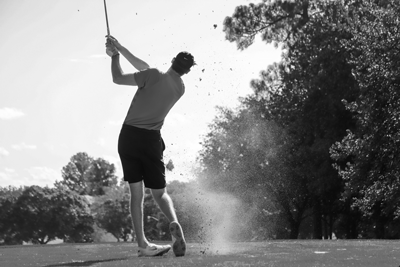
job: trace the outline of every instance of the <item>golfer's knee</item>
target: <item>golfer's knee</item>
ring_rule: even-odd
[[[168,195],[165,189],[165,188],[161,189],[151,189],[151,192],[154,198],[156,199],[160,199],[164,196],[167,196]]]

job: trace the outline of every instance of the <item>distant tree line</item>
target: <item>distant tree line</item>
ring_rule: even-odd
[[[122,181],[118,182],[115,172],[115,166],[102,158],[94,159],[86,153],[80,152],[71,157],[67,165],[62,168],[62,180],[56,182],[52,188],[35,186],[13,187],[0,187],[0,244],[7,245],[16,245],[24,242],[36,244],[45,244],[59,238],[65,242],[95,242],[101,240],[101,236],[109,232],[119,241],[126,241],[134,239],[129,208],[129,190]],[[145,231],[150,240],[161,240],[170,239],[167,222],[148,192],[145,198]],[[171,184],[171,190],[179,192],[183,184],[175,182]],[[173,163],[169,160],[168,168],[173,169]]]
[[[261,78],[250,82],[254,93],[240,100],[240,106],[235,110],[220,107],[219,112],[202,144],[203,148],[199,156],[199,179],[209,186],[210,190],[228,192],[242,199],[250,207],[257,207],[257,213],[252,227],[259,230],[261,238],[332,238],[333,234],[340,238],[400,238],[400,45],[400,2],[395,0],[343,0],[339,1],[319,0],[305,0],[287,1],[277,0],[237,7],[233,15],[224,20],[224,30],[227,40],[236,43],[239,49],[245,49],[253,44],[256,36],[260,36],[264,42],[282,47],[282,60],[261,72]]]
[[[66,242],[88,242],[91,238],[93,218],[90,212],[87,200],[77,194],[63,188],[43,188],[36,186],[21,188],[1,188],[0,197],[0,240],[5,245],[22,244],[23,241],[35,244],[45,244],[57,238],[62,239]]]
[[[0,245],[19,245],[24,243],[39,244],[46,244],[57,239],[67,243],[84,242],[103,242],[105,234],[110,234],[119,242],[135,241],[135,235],[133,231],[129,207],[130,203],[129,188],[122,179],[118,180],[115,174],[115,166],[101,158],[94,159],[84,152],[79,152],[71,157],[69,162],[61,169],[62,179],[54,183],[53,187],[28,186],[16,187],[0,187]],[[205,219],[211,217],[206,215],[207,210],[201,202],[207,200],[199,194],[200,187],[197,181],[184,182],[172,181],[168,183],[168,191],[174,202],[177,214],[184,229],[186,238],[193,240],[204,239]],[[150,191],[146,189],[144,201],[144,230],[149,240],[172,240],[169,231],[169,222],[160,210],[151,195]],[[166,169],[171,171],[175,168],[171,159],[166,164]]]

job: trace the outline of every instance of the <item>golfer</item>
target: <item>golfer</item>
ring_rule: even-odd
[[[164,73],[155,68],[149,68],[148,64],[133,55],[112,36],[107,36],[106,50],[111,57],[111,70],[114,84],[136,86],[138,88],[128,111],[119,136],[118,145],[118,151],[123,168],[124,178],[129,184],[131,200],[129,205],[139,248],[137,256],[160,256],[170,251],[171,245],[158,245],[150,243],[144,235],[143,216],[144,187],[150,188],[153,197],[161,210],[170,222],[169,227],[173,241],[172,249],[176,256],[185,256],[186,244],[181,226],[178,221],[172,200],[166,191],[165,166],[163,160],[163,153],[165,146],[160,132],[165,118],[170,110],[185,92],[185,87],[181,77],[189,72],[191,67],[195,64],[193,56],[186,52],[182,52],[172,59],[172,66]],[[123,73],[120,64],[120,53],[139,71],[135,73]]]

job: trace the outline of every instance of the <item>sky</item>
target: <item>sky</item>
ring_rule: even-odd
[[[62,179],[61,170],[77,152],[85,152],[94,158],[102,158],[114,164],[119,178],[123,176],[117,149],[118,134],[137,87],[116,85],[112,81],[110,67],[111,60],[105,53],[106,26],[103,0],[0,0],[0,34],[2,38],[0,45],[1,56],[0,69],[0,186],[53,186],[54,182]],[[260,78],[260,72],[281,58],[281,51],[262,42],[260,38],[249,48],[243,51],[238,50],[235,44],[225,40],[223,29],[224,18],[233,14],[236,6],[249,4],[250,0],[167,0],[130,1],[126,0],[107,0],[107,7],[111,34],[135,55],[162,71],[167,71],[174,56],[182,50],[192,53],[197,64],[188,75],[182,76],[186,89],[185,94],[172,109],[166,119],[161,132],[166,145],[164,156],[166,162],[171,158],[176,168],[167,174],[167,181],[175,180],[186,181],[193,178],[191,170],[202,147],[200,143],[209,130],[208,126],[216,116],[216,106],[234,108],[239,105],[238,98],[251,94],[250,80]],[[121,64],[125,73],[132,73],[136,70],[122,57]]]

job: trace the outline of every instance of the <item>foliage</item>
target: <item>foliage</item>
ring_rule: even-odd
[[[21,194],[23,190],[23,187],[18,188],[10,186],[4,188],[0,186],[0,244],[9,245],[13,245],[22,244],[23,241],[17,230],[13,225],[15,221],[15,214],[13,211],[14,206],[18,198]]]
[[[372,220],[376,229],[374,237],[383,238],[393,237],[393,232],[388,229],[390,222],[394,219],[400,220],[400,154],[400,95],[399,91],[400,79],[400,52],[398,44],[400,40],[399,23],[400,7],[399,1],[367,1],[353,17],[351,31],[353,38],[343,43],[350,52],[349,62],[354,65],[353,74],[360,87],[360,94],[355,100],[344,102],[348,110],[352,112],[357,121],[357,127],[354,131],[349,130],[341,142],[337,142],[331,149],[331,156],[338,161],[336,167],[346,183],[346,189],[342,197],[352,199],[354,208],[359,209],[368,220]],[[397,227],[394,236],[400,236],[400,228]]]
[[[255,94],[246,100],[251,106],[259,108],[266,119],[273,121],[283,128],[289,137],[286,157],[290,158],[289,171],[305,178],[314,218],[314,237],[320,237],[321,223],[329,221],[328,227],[332,229],[334,220],[347,221],[351,218],[360,220],[360,214],[373,221],[376,238],[399,236],[390,221],[399,219],[399,161],[398,157],[399,79],[398,22],[400,3],[393,0],[354,0],[332,1],[319,0],[269,1],[265,0],[261,3],[237,7],[233,16],[225,18],[224,29],[227,40],[237,43],[238,49],[245,49],[253,43],[256,35],[261,35],[263,41],[282,45],[283,53],[282,62],[271,66],[261,73],[261,79],[252,82]],[[346,236],[357,237],[357,231],[363,236],[370,236],[370,222],[364,221],[365,225],[356,229],[352,223],[346,231]],[[334,159],[339,176],[332,167]],[[343,192],[343,200],[339,201],[339,194]]]
[[[202,167],[200,175],[200,183],[208,185],[209,189],[218,192],[226,192],[238,197],[250,209],[258,210],[255,220],[255,228],[259,228],[258,222],[266,223],[274,217],[285,218],[287,225],[277,237],[296,238],[298,233],[298,229],[303,217],[308,200],[305,184],[303,182],[303,177],[293,174],[285,167],[292,160],[287,157],[286,144],[291,141],[285,131],[275,123],[266,119],[254,106],[243,104],[242,109],[237,112],[231,110],[220,108],[219,115],[210,126],[210,130],[202,144],[203,148],[198,159]]]
[[[333,167],[329,152],[329,147],[344,136],[347,129],[354,129],[355,124],[350,114],[343,105],[342,100],[354,101],[358,93],[358,86],[352,74],[352,65],[348,61],[348,51],[342,44],[342,40],[347,40],[352,37],[347,28],[348,17],[347,8],[357,4],[351,1],[299,1],[264,1],[257,5],[253,4],[238,7],[232,17],[227,17],[224,21],[226,38],[237,43],[239,49],[245,49],[254,42],[255,36],[259,34],[266,43],[282,43],[283,53],[282,62],[271,66],[261,73],[261,79],[252,81],[254,94],[245,100],[248,109],[261,115],[265,120],[272,121],[281,127],[286,136],[285,144],[281,147],[282,156],[277,163],[277,173],[284,173],[291,181],[295,181],[303,186],[303,194],[312,210],[311,214],[314,218],[314,238],[322,238],[322,223],[331,230],[324,232],[326,238],[332,234],[333,221],[343,209],[343,204],[338,201],[343,184]],[[285,183],[289,186],[293,183]]]
[[[13,187],[4,188],[0,187],[0,244],[10,245],[31,242],[35,244],[45,244],[57,238],[62,239],[66,242],[90,242],[94,239],[99,240],[99,236],[94,236],[94,229],[101,235],[105,231],[110,233],[118,240],[128,241],[130,237],[134,238],[129,207],[130,202],[129,189],[123,181],[118,187],[114,178],[114,166],[101,159],[94,160],[85,153],[78,153],[71,158],[71,162],[63,168],[64,181],[56,183],[54,188],[34,186],[17,188]],[[154,201],[149,191],[146,190],[144,205],[145,232],[150,240],[170,240],[169,223]],[[170,190],[175,194],[180,194],[184,192],[185,185],[173,181]],[[180,209],[176,211],[182,216],[182,224],[189,228],[192,224],[191,220],[185,221],[182,211]],[[81,196],[87,192],[92,192],[94,196],[87,195]],[[183,200],[179,207],[185,206],[185,200]],[[169,166],[173,169],[173,163],[170,159]],[[104,181],[101,186],[94,185],[100,182]],[[112,179],[105,179],[101,177],[112,177]]]
[[[129,210],[129,204],[130,200],[128,191],[122,186],[120,187],[116,187],[110,188],[106,190],[106,194],[101,196],[96,197],[92,206],[92,211],[94,215],[97,225],[113,235],[117,239],[118,243],[121,239],[126,242],[132,234],[132,227],[131,216]]]
[[[43,188],[36,186],[25,187],[17,197],[8,197],[6,201],[2,201],[1,205],[7,213],[7,219],[2,224],[1,232],[5,236],[4,240],[19,240],[36,244],[45,244],[57,238],[70,242],[90,242],[91,238],[93,219],[90,213],[86,199],[77,195],[77,194],[61,187],[55,188]]]
[[[292,1],[278,0],[274,1],[268,0],[263,0],[262,3],[256,4],[251,3],[247,6],[238,6],[231,17],[226,17],[224,23],[224,30],[226,34],[226,39],[232,42],[236,42],[239,49],[244,49],[248,47],[254,42],[255,36],[260,34],[263,41],[276,44],[290,42],[298,31],[311,19],[316,16],[320,15],[323,9],[323,5],[325,1],[311,0],[300,0]]]
[[[103,195],[105,192],[104,187],[111,187],[117,185],[118,181],[115,175],[115,166],[102,158],[94,159],[84,152],[81,152],[71,157],[70,162],[62,168],[62,181],[55,183],[58,184],[67,186],[70,190],[74,191],[81,195],[92,195],[90,196]]]

